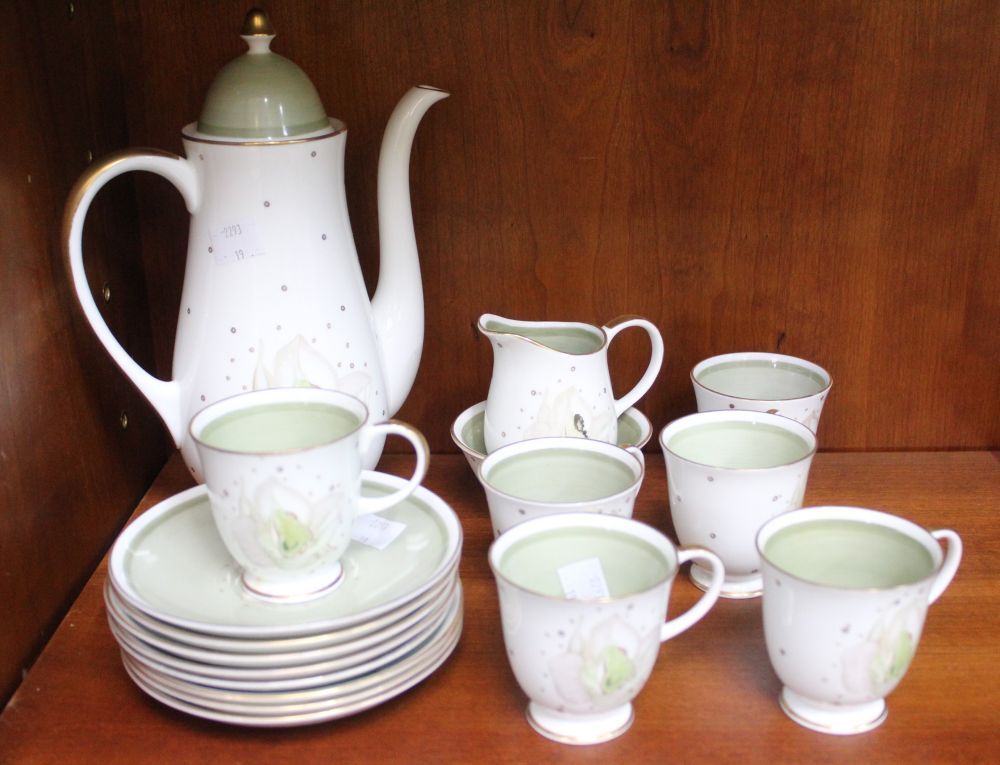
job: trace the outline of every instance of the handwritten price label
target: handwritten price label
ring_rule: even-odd
[[[213,228],[210,233],[211,249],[215,262],[220,265],[238,262],[265,254],[265,251],[258,237],[255,224],[251,222],[232,222]]]
[[[389,520],[373,514],[358,515],[353,523],[351,536],[352,540],[379,550],[383,550],[405,530],[405,524]]]
[[[570,599],[593,599],[610,597],[605,577],[599,559],[595,558],[589,558],[558,568],[558,574],[565,596]]]

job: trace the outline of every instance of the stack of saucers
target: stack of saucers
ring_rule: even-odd
[[[354,540],[343,559],[343,582],[320,598],[301,603],[273,603],[245,593],[240,572],[216,532],[206,489],[199,485],[152,507],[126,528],[112,549],[105,595],[109,625],[119,645],[126,671],[143,691],[167,705],[199,717],[245,726],[276,727],[314,723],[354,714],[398,696],[430,675],[446,661],[459,640],[462,628],[462,592],[458,572],[462,535],[457,516],[445,502],[423,487],[404,501],[379,515],[393,534]],[[364,473],[364,493],[387,493],[402,485],[401,479],[375,472]]]

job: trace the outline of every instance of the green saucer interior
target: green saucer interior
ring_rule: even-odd
[[[485,457],[486,453],[484,430],[484,412],[478,412],[462,428],[461,437],[465,445],[471,450]],[[618,437],[619,445],[623,447],[639,445],[643,435],[641,425],[627,411],[618,418]]]

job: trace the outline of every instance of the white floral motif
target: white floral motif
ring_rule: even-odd
[[[264,362],[265,354],[262,347],[254,373],[253,386],[255,390],[279,387],[314,387],[344,391],[368,403],[371,389],[371,376],[365,372],[353,371],[344,375],[339,375],[333,365],[301,336],[298,335],[275,352],[269,366]]]
[[[843,675],[844,687],[849,691],[876,698],[884,697],[897,685],[905,673],[914,655],[922,628],[923,610],[914,602],[899,608],[877,623],[865,640],[845,651],[843,658]]]
[[[315,563],[318,557],[326,557],[334,550],[342,551],[349,542],[349,530],[343,520],[347,516],[348,502],[346,495],[333,492],[313,502],[276,479],[268,479],[257,486],[250,495],[244,494],[239,499],[238,521],[234,526],[234,535],[239,548],[254,566],[274,566],[289,570],[305,568]]]
[[[578,632],[571,641],[567,651],[550,659],[550,670],[556,691],[570,706],[580,709],[606,710],[619,706],[631,700],[638,692],[653,666],[659,644],[655,637],[641,635],[620,617],[613,616],[597,624],[585,634]]]
[[[526,438],[549,436],[585,437],[605,441],[614,441],[617,427],[611,406],[594,408],[576,388],[571,386],[553,391],[547,389],[540,405],[534,422],[525,435]]]

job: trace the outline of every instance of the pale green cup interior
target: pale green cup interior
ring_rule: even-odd
[[[775,424],[759,417],[754,418],[711,412],[685,418],[667,427],[662,438],[664,447],[678,457],[704,465],[730,469],[756,469],[777,467],[794,463],[809,456],[815,450],[815,440],[802,425],[794,429],[785,423]]]
[[[563,592],[558,571],[564,566],[594,558],[599,559],[611,598],[619,598],[644,592],[670,579],[676,572],[677,564],[654,545],[634,535],[611,529],[596,527],[570,526],[563,528],[552,528],[535,533],[513,542],[496,563],[499,573],[512,584],[539,595],[562,598]]]
[[[931,576],[936,569],[937,561],[925,544],[902,531],[877,523],[851,519],[822,518],[798,522],[774,532],[762,544],[762,554],[772,565],[796,578],[820,585],[856,589],[881,589],[917,583]]]
[[[309,449],[334,442],[357,430],[364,420],[355,413],[331,403],[321,401],[275,400],[250,404],[246,406],[231,406],[229,401],[220,403],[218,417],[207,411],[193,421],[199,426],[192,433],[197,442],[213,449],[244,454],[276,454]]]
[[[694,377],[698,383],[709,390],[735,398],[771,401],[791,400],[816,395],[829,387],[830,378],[811,365],[789,357],[785,360],[776,358],[757,358],[751,357],[739,359],[725,357],[716,363],[706,363],[695,370]]]
[[[605,337],[603,333],[595,328],[587,328],[579,326],[553,324],[527,325],[513,325],[490,319],[484,325],[486,330],[490,332],[508,334],[526,339],[560,352],[576,355],[590,354],[598,350],[604,345]]]
[[[577,448],[566,446],[523,449],[515,448],[513,453],[495,453],[482,464],[482,479],[490,488],[514,498],[531,502],[559,503],[589,502],[618,496],[633,487],[642,479],[642,466],[629,453],[621,451],[621,459],[602,451],[588,448],[592,445],[588,442]]]

